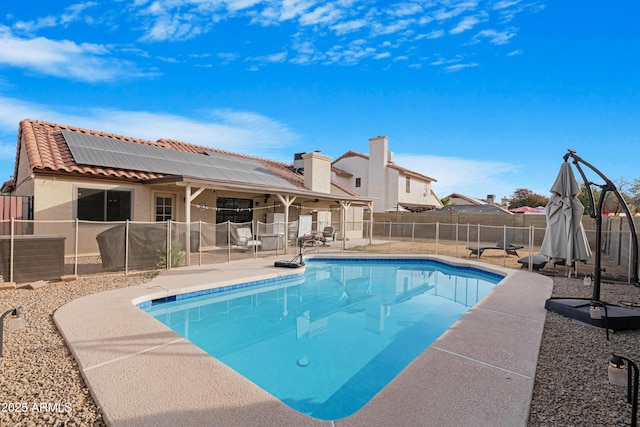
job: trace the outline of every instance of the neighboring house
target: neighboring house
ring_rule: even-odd
[[[544,215],[546,214],[545,207],[540,206],[538,207],[521,206],[523,207],[513,208],[515,209],[510,209],[510,212],[515,213],[521,213],[529,215],[533,214],[534,215]]]
[[[511,212],[499,204],[495,203],[495,195],[488,195],[486,200],[481,199],[457,193],[452,193],[445,198],[448,199],[448,204],[438,211],[440,212],[463,213],[505,213],[510,214]]]
[[[417,212],[440,208],[442,204],[432,190],[432,183],[437,181],[432,178],[399,166],[393,163],[393,155],[388,148],[388,139],[385,135],[369,139],[369,156],[350,150],[332,162],[333,179],[340,184],[363,196],[373,199],[373,212],[381,212],[406,209],[410,211]]]
[[[488,201],[458,193],[453,193],[446,197],[448,201],[447,205],[486,205],[490,203]]]
[[[331,158],[316,152],[304,154],[305,176],[295,173],[289,164],[166,139],[152,141],[34,120],[23,120],[19,126],[16,159],[13,180],[5,183],[3,190],[13,195],[33,196],[34,233],[60,232],[54,223],[43,222],[61,220],[122,221],[126,220],[150,222],[172,220],[182,222],[267,222],[277,214],[287,222],[296,220],[300,214],[325,213],[323,220],[337,226],[339,237],[362,237],[364,207],[372,205],[370,200],[331,180]],[[348,218],[350,227],[340,227]]]
[[[455,205],[448,204],[442,208],[435,210],[427,212],[430,213],[458,213],[475,214],[479,213],[500,214],[508,214],[512,215],[514,214],[505,209],[499,206],[490,204],[474,205],[469,204],[463,205],[465,204]]]

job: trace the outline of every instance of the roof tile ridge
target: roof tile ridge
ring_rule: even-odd
[[[361,197],[361,194],[360,194],[349,188],[333,180],[331,180],[331,185],[333,185],[342,191],[343,191],[350,195],[355,196]]]
[[[33,125],[38,122],[31,119],[25,119],[20,122],[19,127],[17,154],[18,159],[20,155],[20,145],[24,140],[30,171],[38,167],[42,167],[42,158],[37,147],[37,139],[36,132]],[[17,160],[15,174],[17,175]]]
[[[369,159],[369,156],[361,153],[354,150],[350,150],[345,153],[334,160],[332,163],[333,164],[337,162],[342,159],[350,157],[360,157],[365,159]]]
[[[60,131],[64,130],[96,136],[106,137],[125,141],[146,144],[155,145],[154,141],[124,135],[101,131],[75,126],[39,120],[26,119],[21,122],[28,122],[32,124],[32,126],[37,124],[43,127],[43,130],[46,130],[49,136],[51,131]]]

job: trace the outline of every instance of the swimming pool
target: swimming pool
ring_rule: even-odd
[[[145,310],[172,329],[298,411],[317,418],[331,420],[346,417],[360,408],[494,286],[503,276],[468,267],[455,267],[436,260],[324,259],[308,259],[305,273],[288,279],[272,280],[209,290],[208,295],[183,294],[146,305]]]

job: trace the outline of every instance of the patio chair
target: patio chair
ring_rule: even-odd
[[[312,231],[305,234],[301,238],[301,247],[310,246],[317,246],[326,244],[326,238],[324,237],[322,232]]]
[[[522,269],[528,269],[530,264],[533,270],[540,270],[544,268],[548,261],[546,256],[539,254],[531,256],[528,256],[521,258],[517,261],[521,266]]]
[[[241,227],[236,230],[237,233],[236,244],[238,246],[244,247],[246,249],[252,249],[256,250],[257,248],[261,246],[262,242],[259,240],[254,239],[253,235],[250,228],[245,227]]]
[[[331,238],[331,242],[335,241],[336,232],[334,227],[330,226],[325,226],[322,232],[326,244],[326,239]]]
[[[471,255],[478,255],[479,258],[485,250],[497,250],[504,251],[508,255],[512,255],[519,256],[516,249],[521,249],[525,246],[517,245],[513,245],[512,242],[515,237],[515,232],[510,231],[506,233],[506,239],[502,239],[494,245],[473,245],[467,246],[467,249],[471,251],[468,255],[468,259]]]

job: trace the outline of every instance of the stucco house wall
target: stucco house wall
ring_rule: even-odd
[[[335,174],[333,176],[333,180],[362,195],[367,195],[369,190],[368,171],[368,160],[358,156],[354,156],[352,157],[348,157],[341,159],[333,164],[338,168],[349,172],[353,176],[346,177]],[[361,187],[356,187],[356,179],[360,178]]]

